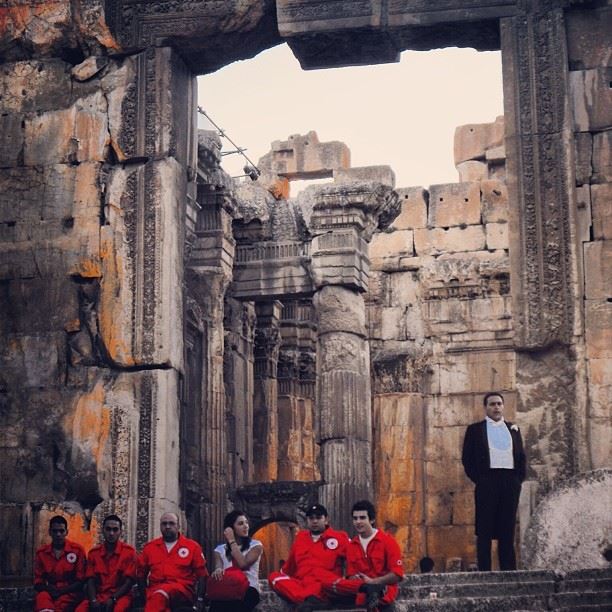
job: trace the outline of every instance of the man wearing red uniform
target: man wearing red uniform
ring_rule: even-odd
[[[94,547],[88,554],[87,571],[87,599],[78,606],[76,612],[125,612],[130,609],[132,601],[131,590],[136,580],[137,562],[137,556],[134,548],[120,540],[122,533],[122,521],[117,515],[109,515],[104,520],[102,526],[104,541],[102,545]]]
[[[371,502],[364,500],[355,503],[352,509],[352,520],[357,535],[351,540],[347,549],[347,559],[346,578],[326,583],[324,588],[331,598],[336,600],[349,599],[357,605],[366,605],[368,611],[378,610],[388,612],[393,609],[393,602],[397,596],[399,583],[404,575],[400,549],[394,537],[374,527],[376,513],[375,508]]]
[[[292,603],[301,604],[296,608],[300,612],[310,612],[318,605],[328,600],[323,590],[323,583],[333,581],[341,576],[349,538],[345,532],[332,530],[329,526],[327,509],[319,504],[315,504],[306,510],[307,529],[299,532],[293,544],[288,558],[279,572],[272,572],[268,578],[271,587],[278,595]]]
[[[78,544],[67,539],[68,529],[67,522],[64,517],[58,515],[51,518],[49,526],[49,533],[53,542],[41,548],[36,552],[34,563],[34,588],[37,593],[35,599],[34,612],[62,612],[74,609],[82,598],[82,587],[85,576],[85,570],[86,558],[84,549]]]
[[[208,574],[203,553],[199,544],[179,533],[178,515],[171,513],[164,513],[160,520],[160,528],[162,536],[146,544],[138,560],[138,576],[143,582],[148,580],[146,592],[145,612],[170,612],[172,605],[191,605],[196,597],[196,610],[203,610],[203,594],[204,579]]]

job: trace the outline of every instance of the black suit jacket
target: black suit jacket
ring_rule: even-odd
[[[462,461],[466,474],[474,483],[490,469],[490,460],[486,424],[486,420],[469,425],[466,431],[463,446]],[[514,471],[520,482],[524,481],[526,474],[526,457],[520,432],[512,429],[512,422],[506,422],[512,438],[513,447]]]

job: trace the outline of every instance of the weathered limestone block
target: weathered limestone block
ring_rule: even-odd
[[[0,32],[0,48],[3,48],[6,57],[20,59],[30,54],[41,56],[52,56],[68,49],[76,50],[81,46],[88,48],[102,46],[115,51],[119,50],[119,46],[111,34],[105,21],[104,1],[96,0],[74,3],[67,0],[52,0],[41,2],[32,2],[28,0],[15,0],[0,10],[2,28]]]
[[[540,494],[547,491],[552,484],[575,474],[578,468],[579,456],[577,450],[579,436],[578,423],[579,416],[576,398],[576,364],[570,351],[561,347],[535,352],[517,352],[516,386],[519,396],[517,407],[517,421],[522,430],[527,454],[529,458],[529,471],[528,478],[538,480]]]
[[[483,159],[487,150],[503,145],[504,136],[504,118],[501,116],[496,118],[495,122],[489,123],[464,125],[456,128],[454,139],[454,160],[456,166],[464,161]]]
[[[428,420],[427,443],[425,449],[426,461],[436,463],[443,463],[447,461],[460,462],[463,441],[466,425],[444,425],[445,422],[451,423],[460,419],[447,418],[439,422],[435,420],[436,413],[440,413],[440,407],[445,405],[446,401],[456,407],[462,401],[456,396],[445,396],[434,398],[428,402]],[[477,409],[478,397],[474,397],[474,403],[467,402],[464,408],[471,417],[472,413],[477,416],[470,423],[483,418],[483,411]],[[461,478],[448,490],[455,490],[467,486],[468,481]],[[443,482],[445,477],[444,470],[438,475],[438,482]],[[466,415],[460,420],[466,420]],[[460,486],[456,486],[458,481]]]
[[[77,167],[64,165],[50,166],[42,168],[14,168],[0,171],[0,235],[3,239],[0,249],[3,255],[0,267],[0,274],[4,279],[21,278],[60,278],[64,275],[71,275],[91,277],[99,276],[99,267],[96,262],[99,246],[99,197],[97,185],[99,164],[82,164]]]
[[[493,175],[504,170],[504,166],[506,158],[505,144],[487,149],[485,153],[489,174]]]
[[[422,397],[418,394],[403,395],[391,394],[374,396],[373,405],[374,433],[374,470],[376,486],[375,495],[378,510],[377,517],[379,524],[395,531],[395,536],[408,562],[415,565],[422,554],[422,543],[419,538],[415,541],[408,540],[413,530],[423,523],[423,497],[424,493],[423,472],[423,448],[425,437],[423,413],[424,409]]]
[[[381,232],[374,235],[370,244],[368,254],[372,261],[391,255],[400,254],[412,256],[414,254],[413,237],[413,232],[410,230],[398,230],[393,232]]]
[[[524,564],[529,569],[551,569],[564,572],[587,568],[608,567],[608,562],[603,554],[610,547],[609,515],[612,485],[612,471],[608,469],[600,469],[592,472],[585,473],[564,482],[550,492],[541,502],[532,518],[523,541],[521,556]]]
[[[22,123],[23,120],[22,115],[14,113],[12,114],[4,114],[0,115],[0,132],[2,136],[0,143],[0,167],[6,168],[20,165],[24,142],[24,137]]]
[[[612,408],[609,399],[612,395],[612,358],[603,358],[601,359],[589,359],[587,363],[590,397],[590,406],[589,415],[595,418],[606,419],[610,419]]]
[[[481,182],[482,211],[483,223],[492,223],[508,221],[508,194],[505,182],[495,179],[492,179]]]
[[[384,308],[380,314],[380,330],[379,337],[383,340],[405,340],[409,338],[408,328],[409,311],[408,307],[403,307],[392,307]]]
[[[393,188],[395,185],[395,174],[390,166],[365,166],[367,167],[340,168],[334,169],[333,175],[334,181],[339,184],[347,182],[359,181],[376,182]]]
[[[575,191],[576,195],[576,235],[579,242],[591,242],[592,213],[591,206],[591,186],[587,184],[576,187]]]
[[[608,6],[593,10],[573,10],[567,13],[566,18],[568,57],[570,70],[584,70],[609,65],[610,59],[610,52],[609,35],[612,30],[612,12]]]
[[[485,393],[493,389],[504,391],[516,389],[516,357],[513,351],[500,351],[498,352],[487,352],[465,353],[454,355],[452,359],[448,356],[445,360],[440,362],[438,370],[439,384],[439,393],[444,394],[463,393],[467,392],[474,393]]]
[[[593,168],[594,136],[589,132],[576,132],[574,135],[574,148],[576,175],[576,184],[579,185],[587,184],[592,181]]]
[[[333,176],[337,169],[350,169],[350,151],[344,143],[337,141],[320,143],[316,131],[311,131],[305,135],[292,135],[285,141],[274,141],[270,152],[259,160],[258,166],[265,174],[282,176],[291,180],[302,179],[324,178]]]
[[[0,109],[4,113],[14,113],[19,114],[31,112],[42,112],[64,108],[71,104],[71,93],[70,64],[57,59],[25,61],[3,64],[0,70]]]
[[[486,235],[486,248],[490,250],[503,249],[509,249],[509,227],[507,223],[487,223],[485,227]]]
[[[453,492],[452,501],[452,524],[457,525],[473,525],[475,520],[474,513],[474,495],[471,486],[466,490]]]
[[[483,226],[479,225],[472,225],[464,228],[458,227],[451,227],[447,230],[442,228],[424,229],[414,229],[415,250],[417,255],[432,255],[450,252],[458,252],[479,251],[485,248],[486,240]]]
[[[422,293],[417,271],[402,271],[389,275],[388,286],[388,298],[391,305],[401,307],[407,307],[416,306],[421,298]]]
[[[612,182],[612,130],[607,130],[593,135],[592,158],[592,166],[593,175],[591,181],[593,183],[601,183]]]
[[[574,114],[574,126],[577,131],[596,131],[612,127],[612,91],[609,86],[612,75],[612,67],[602,67],[588,70],[570,71],[569,76],[570,90],[572,98],[572,106]]]
[[[612,424],[611,420],[612,412],[605,417],[601,418],[591,417],[588,422],[588,427],[590,446],[590,459],[593,469],[605,468],[611,465],[612,457]]]
[[[421,187],[397,188],[396,191],[398,194],[401,207],[401,211],[397,218],[392,223],[391,228],[399,230],[407,229],[422,228],[427,226],[427,204],[429,193]]]
[[[109,178],[106,199],[106,217],[109,224],[103,228],[102,267],[103,272],[99,310],[100,331],[112,359],[124,365],[147,364],[175,364],[179,369],[182,362],[182,293],[176,290],[178,280],[182,277],[183,264],[180,244],[181,236],[180,215],[182,194],[185,187],[185,169],[172,158],[114,169]]]
[[[69,108],[55,111],[48,111],[25,121],[24,166],[35,166],[55,164],[78,163],[89,161],[97,161],[101,162],[105,160],[105,148],[109,139],[107,124],[107,102],[102,90],[87,97],[79,99]]]
[[[606,184],[594,185],[591,186],[591,202],[592,214],[593,236],[595,240],[612,240],[612,183],[604,183]]]
[[[466,427],[471,423],[482,419],[484,414],[482,402],[484,393],[466,393],[439,396],[432,398],[432,422],[437,430],[441,428],[441,436],[445,435],[449,428]],[[515,397],[512,393],[507,396],[504,392],[505,406],[505,418],[512,421],[515,408]],[[454,450],[451,455],[454,458],[460,458],[460,443],[458,452],[456,443],[457,439],[462,442],[458,433],[456,438],[451,445]],[[436,442],[432,448],[439,448]],[[497,362],[494,367],[499,368]],[[499,387],[490,387],[495,390]]]
[[[587,355],[590,359],[607,358],[612,358],[612,303],[605,299],[587,299],[585,302],[585,326],[587,345]],[[608,276],[607,286],[609,291],[610,280]]]
[[[427,529],[427,550],[429,555],[434,561],[437,567],[445,567],[444,560],[453,557],[460,557],[467,560],[473,560],[475,556],[474,544],[475,540],[472,526],[456,525],[450,525],[445,527],[443,526],[432,529]]]
[[[416,354],[406,347],[406,343],[397,340],[393,342],[386,342],[384,351],[375,346],[375,354],[372,362],[373,374],[372,383],[375,395],[391,394],[410,394],[414,393],[425,394],[430,392],[430,380],[432,372],[431,365],[431,355]]]
[[[452,226],[471,225],[479,224],[481,219],[480,185],[477,181],[469,183],[458,183],[430,186],[429,191],[430,196],[429,201],[428,227],[440,227],[447,228]]]
[[[427,493],[431,495],[449,491],[460,490],[464,488],[466,483],[466,478],[462,464],[460,460],[452,460],[445,456],[443,460],[439,462],[427,461],[425,464],[425,474],[427,485]],[[462,428],[454,428],[458,430]]]
[[[607,299],[610,295],[610,280],[612,277],[612,240],[601,240],[584,244],[585,293],[586,299]]]
[[[486,163],[480,161],[470,160],[457,164],[456,168],[459,174],[459,181],[462,183],[480,181],[488,178],[488,167]]]

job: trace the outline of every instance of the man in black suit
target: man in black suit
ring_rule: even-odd
[[[462,460],[466,475],[476,484],[475,495],[478,570],[483,571],[491,571],[491,541],[497,538],[500,570],[516,570],[516,560],[514,548],[514,535],[517,510],[521,487],[526,474],[526,458],[520,432],[517,426],[503,419],[504,400],[501,394],[497,392],[486,393],[483,401],[486,418],[482,421],[472,424],[467,428],[463,445]]]

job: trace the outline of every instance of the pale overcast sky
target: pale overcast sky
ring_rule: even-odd
[[[339,140],[347,144],[351,152],[351,166],[390,165],[396,174],[396,187],[403,187],[453,182],[458,180],[453,160],[453,141],[455,128],[462,124],[490,122],[503,113],[501,54],[497,52],[477,52],[470,49],[449,49],[425,52],[403,52],[400,63],[304,72],[286,44],[260,53],[255,59],[234,63],[213,74],[199,78],[199,103],[236,143],[248,149],[247,154],[255,163],[268,151],[273,140],[285,140],[290,134],[303,134],[315,129],[321,141]],[[233,175],[241,174],[244,161],[237,155],[225,156],[224,168]],[[199,127],[210,128],[210,124],[202,117]],[[226,141],[223,149],[231,149]]]

